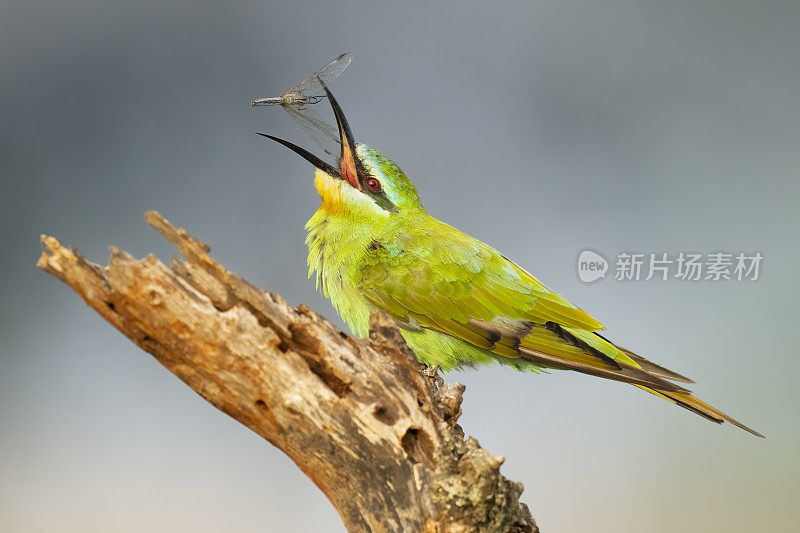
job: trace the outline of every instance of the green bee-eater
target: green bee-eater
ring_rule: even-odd
[[[729,422],[756,435],[763,436],[702,401],[674,382],[693,383],[690,379],[651,362],[615,344],[596,331],[605,329],[600,322],[550,289],[498,251],[426,213],[415,188],[403,171],[377,150],[355,142],[346,118],[334,97],[320,79],[337,121],[341,153],[336,167],[300,147],[277,137],[261,134],[295,151],[316,167],[315,184],[322,200],[319,208],[307,224],[309,277],[316,273],[317,284],[356,336],[367,336],[370,313],[383,309],[396,320],[402,335],[421,363],[447,370],[458,367],[497,363],[538,373],[549,369],[572,370],[637,386],[715,422]]]

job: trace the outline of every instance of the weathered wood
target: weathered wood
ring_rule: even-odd
[[[373,316],[370,339],[354,339],[304,305],[292,310],[280,296],[262,290],[228,271],[208,256],[210,248],[172,225],[157,212],[149,212],[146,220],[182,253],[184,261],[173,258],[170,269],[152,255],[139,260],[113,247],[108,267],[92,264],[76,251],[63,247],[54,237],[41,236],[45,249],[37,265],[67,284],[112,325],[156,359],[202,397],[282,450],[312,479],[334,505],[349,531],[539,531],[526,506],[518,501],[523,485],[507,480],[498,472],[504,458],[491,456],[472,438],[467,439],[457,424],[464,386],[444,384],[436,372],[419,365],[388,316]]]

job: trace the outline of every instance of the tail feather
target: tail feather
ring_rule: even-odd
[[[551,355],[546,352],[535,350],[523,346],[519,346],[518,351],[522,359],[545,367],[566,370],[571,370],[608,379],[630,383],[639,386],[650,386],[664,391],[689,392],[688,390],[654,375],[648,373],[639,368],[635,368],[627,365],[620,364],[615,368],[603,366],[599,363],[590,364],[565,357]]]
[[[743,424],[708,404],[690,394],[685,393],[657,390],[641,385],[634,385],[657,396],[672,402],[709,420],[720,424],[726,421],[758,437],[765,438],[764,435]]]
[[[628,350],[617,345],[614,345],[630,357],[644,370],[650,374],[673,381],[693,384],[696,382],[691,379],[650,361]]]
[[[612,344],[632,359],[645,371],[650,374],[673,381],[693,384],[695,382],[689,378],[650,361],[626,348],[614,343],[599,333],[594,332],[595,335]]]
[[[599,342],[591,333],[564,328],[549,321],[544,327],[528,327],[524,336],[513,345],[505,346],[503,334],[492,345],[493,349],[500,345],[516,352],[520,358],[542,367],[575,371],[608,379],[629,383],[718,424],[728,422],[763,439],[762,434],[748,427],[708,404],[693,396],[691,391],[673,382],[694,383],[691,379],[665,368],[613,343],[598,333],[594,332],[603,342]]]

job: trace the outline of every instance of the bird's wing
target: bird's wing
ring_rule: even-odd
[[[362,289],[366,297],[399,317],[408,312],[432,312],[439,317],[465,323],[468,319],[491,320],[496,316],[508,316],[543,324],[551,320],[564,326],[591,331],[604,329],[602,325],[587,313],[545,286],[528,273],[487,245],[432,218],[437,223],[412,233],[404,234],[397,238],[402,243],[398,251],[396,243],[385,246],[378,242],[362,270]]]
[[[440,331],[504,357],[523,358],[542,366],[573,370],[668,391],[686,390],[645,371],[623,351],[593,332],[604,327],[587,313],[545,286],[534,277],[487,245],[438,221],[431,221],[425,228],[396,237],[392,242],[376,242],[362,269],[361,292],[374,307],[385,310],[401,322],[410,326]]]

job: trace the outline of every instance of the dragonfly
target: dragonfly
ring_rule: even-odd
[[[348,53],[342,53],[334,59],[291,87],[280,96],[259,98],[252,101],[250,106],[281,106],[327,154],[332,155],[337,154],[340,148],[339,132],[310,107],[326,98],[323,87],[343,73],[352,61],[352,56]]]

